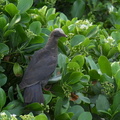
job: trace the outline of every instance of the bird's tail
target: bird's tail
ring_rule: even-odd
[[[24,101],[27,105],[28,104],[36,102],[40,103],[44,103],[44,99],[42,91],[42,88],[40,84],[38,83],[29,87],[26,87],[24,90]]]

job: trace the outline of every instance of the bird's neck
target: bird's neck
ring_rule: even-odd
[[[58,45],[57,46],[58,42],[57,38],[53,37],[50,37],[50,38],[47,43],[45,47],[47,48],[45,49],[49,49],[47,50],[54,52],[56,51],[57,53]]]

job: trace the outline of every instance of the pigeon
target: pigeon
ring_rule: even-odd
[[[61,37],[67,37],[61,28],[57,28],[53,30],[50,35],[48,41],[45,46],[45,47],[39,50],[34,52],[33,56],[23,76],[21,83],[20,82],[19,86],[22,91],[22,89],[24,90],[24,94],[23,95],[25,104],[29,104],[37,102],[38,103],[44,103],[44,98],[43,94],[42,89],[48,82],[48,81],[55,69],[57,65],[57,61],[58,47],[57,42],[58,44],[58,39]]]

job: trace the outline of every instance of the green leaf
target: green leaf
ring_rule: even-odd
[[[45,104],[47,104],[51,101],[52,97],[52,93],[48,91],[45,95],[44,93]]]
[[[76,0],[73,4],[71,12],[72,16],[72,17],[76,17],[80,18],[83,14],[85,9],[85,1],[83,0]]]
[[[13,101],[8,103],[3,109],[4,110],[10,110],[16,108],[19,104],[20,106],[20,102],[16,101],[18,100],[13,100]]]
[[[5,9],[12,17],[19,12],[17,8],[13,3],[10,3],[6,5],[5,8]]]
[[[58,116],[57,116],[55,120],[71,120],[71,118],[73,115],[73,113],[64,113],[62,114]]]
[[[105,56],[107,56],[109,51],[110,51],[110,44],[109,43],[105,43],[103,44],[102,45],[102,51]]]
[[[24,12],[26,13],[21,14],[21,23],[29,23],[31,19],[31,18],[28,13]]]
[[[0,29],[2,29],[6,26],[7,22],[5,18],[4,17],[0,17]]]
[[[83,75],[80,80],[80,82],[84,85],[88,85],[89,79],[90,81],[90,76],[88,75]]]
[[[67,69],[71,71],[71,70],[74,71],[79,71],[80,67],[78,63],[74,62],[69,62],[67,66]]]
[[[42,105],[38,103],[31,103],[33,104],[29,104],[25,106],[26,111],[27,110],[36,111],[40,111],[44,110],[43,105]]]
[[[92,120],[92,116],[90,112],[83,112],[83,114],[82,112],[78,118],[78,120]]]
[[[0,68],[0,72],[4,72],[5,71],[1,65]]]
[[[40,114],[35,117],[35,120],[48,120],[47,116],[43,113]]]
[[[13,33],[17,32],[13,29],[14,30],[8,30],[4,33],[4,37],[6,37]]]
[[[71,120],[78,120],[79,115],[84,112],[84,109],[79,105],[75,105],[73,106],[70,108],[69,108],[68,112],[70,112],[74,114]]]
[[[67,60],[67,56],[63,54],[60,53],[58,56],[58,65],[60,68],[64,68]]]
[[[98,71],[98,68],[91,56],[89,56],[85,58],[87,63],[89,63],[89,64],[92,70],[93,69],[97,71]]]
[[[21,20],[21,15],[20,14],[16,14],[12,19],[8,27],[9,29],[13,27],[15,27],[13,26]]]
[[[109,102],[105,96],[103,95],[99,95],[98,99],[96,101],[96,107],[98,111],[101,110],[107,111],[110,107]]]
[[[22,103],[16,100],[13,101],[7,104],[8,105],[4,108],[2,109],[5,111],[7,111],[11,113],[12,114],[14,114],[18,116],[22,114],[23,114],[23,110]]]
[[[58,48],[60,52],[66,55],[67,55],[67,51],[66,47],[61,40],[62,39],[67,39],[65,37],[61,37],[58,42]]]
[[[64,97],[64,92],[61,86],[59,85],[54,85],[52,88],[52,92],[53,90],[55,95],[60,97]]]
[[[110,63],[106,57],[104,56],[100,56],[98,60],[98,62],[100,69],[102,73],[106,73],[107,75],[111,77],[112,76],[112,72]]]
[[[35,36],[32,40],[31,38],[30,44],[34,44],[43,43],[44,42],[44,38],[38,35],[39,36]]]
[[[94,37],[98,31],[98,26],[96,25],[92,25],[94,26],[90,26],[87,31],[86,36],[89,38]]]
[[[117,72],[119,69],[120,71],[120,67],[119,62],[114,62],[111,64],[112,72],[113,77]]]
[[[53,14],[55,14],[55,10],[57,10],[55,8],[51,8],[47,10],[46,16],[49,21],[49,17]]]
[[[44,16],[45,16],[47,10],[47,6],[43,6],[40,10],[39,8],[39,12]]]
[[[35,34],[39,35],[41,32],[41,23],[39,21],[35,21],[31,23],[29,27],[30,30]]]
[[[62,98],[58,98],[55,106],[54,115],[56,117],[61,114],[62,114],[62,110],[63,100]]]
[[[5,105],[6,101],[6,95],[5,91],[1,88],[0,89],[0,108],[1,110],[4,105]]]
[[[74,84],[78,82],[80,82],[81,74],[80,72],[74,72],[70,75],[69,79],[70,80],[66,82],[69,84]]]
[[[119,88],[120,90],[120,71],[119,69],[115,75],[115,78],[118,90]]]
[[[71,40],[70,42],[72,47],[81,43],[85,40],[85,36],[81,35],[75,35]]]
[[[0,87],[6,84],[7,80],[7,78],[5,74],[0,73]]]
[[[69,20],[68,19],[66,15],[62,13],[60,13],[60,19],[64,20],[65,21]]]
[[[107,82],[114,83],[114,80],[106,74],[102,74],[100,77],[100,81],[103,82]]]
[[[9,47],[5,44],[4,43],[0,43],[0,58],[3,58],[5,54],[6,56],[9,52]]]
[[[112,32],[111,35],[113,38],[113,40],[114,38],[117,43],[120,41],[120,32],[118,31],[114,31],[116,32]]]
[[[18,85],[17,85],[16,89],[17,87],[18,98],[22,101],[20,102],[24,102],[24,98],[23,97],[20,89]]]
[[[8,90],[8,96],[10,100],[10,101],[14,100],[14,96],[13,87],[12,85]]]
[[[112,120],[119,120],[120,118],[120,112],[118,112],[113,116]]]
[[[75,103],[80,104],[82,100],[85,104],[86,103],[90,104],[90,100],[87,96],[86,98],[82,93],[78,93],[76,94],[80,97],[75,101]]]
[[[114,55],[118,52],[118,48],[116,47],[112,47],[108,53],[107,57],[108,55],[108,58],[114,57]]]
[[[32,6],[33,2],[33,0],[25,0],[27,1],[22,0],[18,0],[18,4],[17,7],[19,11],[20,9],[20,13],[24,13],[25,12]]]
[[[115,114],[117,112],[119,111],[120,113],[120,91],[117,91],[113,99],[112,110]]]
[[[89,73],[91,79],[96,80],[100,78],[100,77],[99,73],[95,70],[90,70]]]
[[[72,60],[72,62],[77,62],[80,66],[80,68],[82,68],[84,64],[84,57],[82,55],[79,55],[75,56]]]
[[[23,75],[23,72],[21,66],[20,67],[19,63],[15,63],[13,67],[13,71],[16,77],[17,76],[18,77]]]

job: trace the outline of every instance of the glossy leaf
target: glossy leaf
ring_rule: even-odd
[[[82,112],[78,118],[78,120],[92,120],[92,116],[90,112],[83,112],[83,114]]]
[[[1,88],[0,89],[0,108],[1,110],[4,105],[5,105],[6,101],[6,95],[5,91]]]
[[[44,38],[38,35],[39,36],[35,36],[30,42],[30,44],[34,44],[43,43],[44,42]]]
[[[89,56],[85,58],[87,63],[90,65],[91,69],[98,70],[98,68],[91,56]]]
[[[35,34],[39,35],[41,31],[41,23],[39,21],[35,21],[31,23],[29,27],[30,30]]]
[[[26,13],[21,14],[21,21],[22,23],[26,23],[30,22],[31,19],[28,13],[24,12]]]
[[[52,93],[50,92],[46,92],[48,93],[44,94],[45,104],[47,104],[51,101],[52,97]]]
[[[77,93],[77,94],[79,97],[76,101],[79,105],[82,100],[85,104],[86,103],[90,104],[90,99],[82,94],[83,93]],[[79,103],[79,101],[80,101],[80,102]]]
[[[84,64],[84,57],[82,55],[79,55],[75,56],[72,60],[72,62],[77,62],[80,66],[80,68],[82,68]]]
[[[83,14],[85,9],[85,1],[81,0],[76,0],[74,3],[71,11],[72,17],[76,17],[80,18]]]
[[[41,120],[39,119],[44,120],[48,120],[47,116],[43,113],[40,114],[35,117],[35,120]]]
[[[111,35],[115,40],[117,42],[119,42],[120,38],[120,32],[118,31],[114,31],[116,32],[112,32]]]
[[[7,22],[5,18],[4,17],[0,17],[0,29],[2,29],[6,26]]]
[[[17,8],[13,3],[10,3],[5,6],[5,10],[13,17],[14,15],[18,13],[18,9]]]
[[[74,84],[78,82],[80,82],[81,74],[80,72],[74,72],[70,75],[69,79],[70,80],[66,82],[69,84]]]
[[[24,99],[22,95],[21,91],[18,85],[17,85],[16,89],[17,88],[18,97],[20,100],[20,101],[24,103]]]
[[[114,83],[114,80],[112,78],[105,74],[104,74],[100,76],[100,81],[103,82],[107,82]]]
[[[62,113],[62,111],[63,99],[62,98],[58,98],[55,106],[55,110],[54,113],[55,117],[56,117]]]
[[[120,89],[120,70],[118,70],[115,75],[116,85],[117,83],[117,88]]]
[[[87,31],[86,36],[89,38],[93,37],[94,36],[95,36],[98,31],[98,26],[94,25],[92,26],[90,26]]]
[[[81,43],[85,40],[85,36],[81,35],[75,35],[71,40],[71,45],[72,47]]]
[[[20,12],[20,13],[24,13],[25,12],[32,6],[33,2],[33,0],[25,0],[27,1],[22,0],[18,0],[18,4],[17,7]]]
[[[18,23],[21,19],[21,15],[20,14],[16,14],[12,19],[8,27],[9,28],[15,27],[13,26]]]
[[[0,73],[0,87],[6,84],[7,80],[7,78],[5,74]]]
[[[63,120],[61,119],[66,120],[71,120],[71,118],[73,115],[73,113],[64,113],[56,117],[56,120]]]
[[[55,8],[51,8],[47,11],[46,16],[47,20],[52,20],[50,19],[51,15],[55,15]]]
[[[71,71],[71,70],[78,71],[79,71],[80,67],[78,63],[76,62],[69,62],[67,66],[67,69]]]
[[[109,102],[105,96],[103,95],[99,95],[98,99],[96,101],[96,107],[98,111],[101,110],[107,111],[109,108],[110,107]]]
[[[108,76],[112,76],[112,72],[110,63],[106,57],[104,56],[100,56],[98,60],[98,62],[100,69],[102,73],[106,73]]]
[[[114,113],[119,111],[120,113],[120,91],[117,91],[113,99],[112,109]]]
[[[13,67],[13,71],[16,77],[17,76],[18,77],[23,75],[23,72],[21,66],[20,67],[19,63],[15,63]]]
[[[67,61],[67,56],[63,54],[60,53],[58,56],[58,64],[60,68],[64,68],[65,65]]]
[[[6,44],[2,43],[0,43],[0,58],[1,58],[5,57],[3,56],[9,53],[9,48]]]
[[[38,103],[31,103],[33,104],[26,105],[25,108],[26,110],[30,110],[33,111],[31,110],[36,111],[42,111],[44,109],[42,105]]]
[[[8,96],[10,100],[10,101],[14,100],[14,95],[13,86],[11,86],[8,90]]]
[[[71,107],[68,111],[68,112],[72,112],[74,114],[71,120],[78,120],[79,115],[84,112],[84,109],[79,105],[75,105]]]
[[[113,62],[111,65],[112,70],[112,74],[115,75],[116,74],[119,69],[120,71],[120,66],[119,62]]]
[[[90,70],[89,73],[91,79],[96,80],[94,79],[99,79],[100,78],[100,74],[95,70]]]

